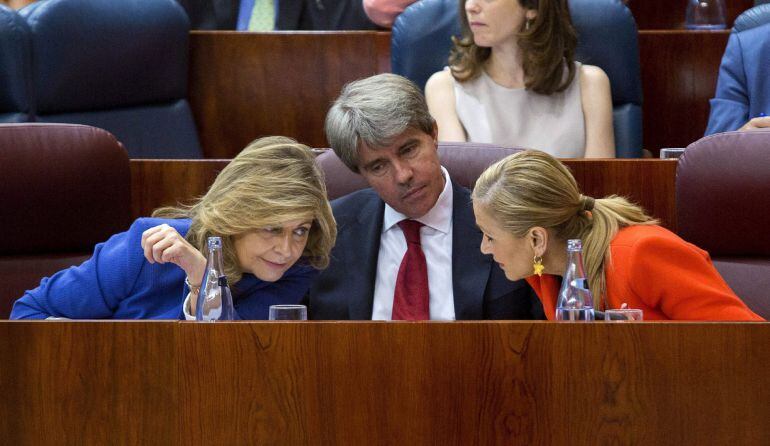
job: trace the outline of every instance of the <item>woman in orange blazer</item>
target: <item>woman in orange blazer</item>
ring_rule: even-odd
[[[614,196],[596,200],[580,194],[575,180],[566,167],[550,155],[537,151],[525,151],[510,156],[491,166],[479,177],[473,192],[473,203],[477,224],[484,233],[480,251],[492,255],[510,281],[526,278],[541,300],[548,319],[554,319],[556,300],[567,261],[566,240],[579,238],[583,240],[585,266],[596,309],[620,308],[624,302],[628,307],[642,309],[646,320],[725,320],[758,321],[764,320],[750,310],[730,288],[715,269],[707,253],[660,226],[639,207],[620,197]]]

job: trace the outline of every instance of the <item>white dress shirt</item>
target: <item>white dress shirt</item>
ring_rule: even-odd
[[[434,207],[427,213],[416,220],[424,224],[420,231],[422,249],[426,258],[429,288],[429,308],[431,320],[455,320],[455,312],[453,294],[452,259],[453,190],[448,172],[442,167],[442,172],[445,179],[445,185]],[[407,248],[407,244],[403,232],[397,223],[408,218],[386,204],[385,207],[377,266],[372,316],[372,320],[391,320],[395,288],[399,268]]]

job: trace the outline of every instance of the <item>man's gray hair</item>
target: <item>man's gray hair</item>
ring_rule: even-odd
[[[395,74],[385,73],[347,83],[327,114],[325,125],[327,140],[339,158],[354,172],[358,172],[358,150],[361,144],[366,144],[369,148],[376,149],[386,147],[409,128],[420,130],[432,136],[434,121],[429,112],[425,98],[421,90],[412,82],[406,78]]]

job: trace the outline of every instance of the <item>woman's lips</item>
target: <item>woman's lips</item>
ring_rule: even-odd
[[[269,266],[278,269],[283,268],[286,266],[286,262],[280,263],[270,261],[266,259],[261,259]]]

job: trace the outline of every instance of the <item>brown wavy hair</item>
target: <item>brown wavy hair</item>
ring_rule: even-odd
[[[528,90],[547,95],[565,90],[571,83],[575,76],[574,56],[577,43],[577,34],[573,25],[566,0],[516,0],[523,8],[537,10],[537,15],[527,28],[525,23],[519,31],[518,45],[522,51],[522,58],[525,86]],[[453,47],[450,53],[449,64],[452,75],[457,81],[462,82],[474,79],[480,75],[484,64],[490,58],[491,48],[476,46],[465,11],[466,0],[459,0],[459,14],[461,26],[461,37],[452,36]]]

